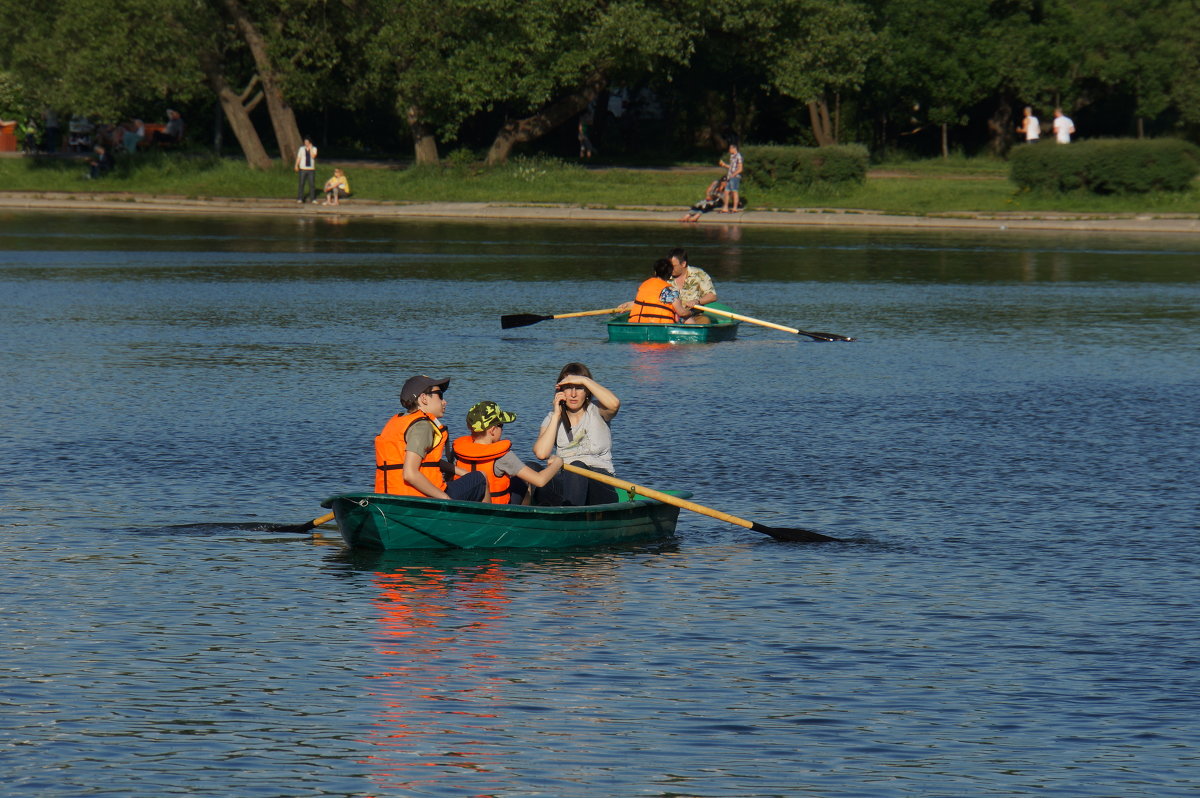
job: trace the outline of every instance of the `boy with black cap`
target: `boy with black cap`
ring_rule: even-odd
[[[452,447],[457,466],[475,473],[482,473],[487,479],[491,502],[498,504],[522,504],[529,484],[542,488],[561,469],[562,459],[555,455],[550,456],[545,467],[540,470],[528,465],[511,452],[512,440],[502,439],[504,425],[515,421],[517,414],[503,410],[494,401],[483,401],[472,407],[467,414],[467,423],[471,433],[455,440]]]
[[[397,415],[390,419],[375,440],[376,466],[375,492],[382,494],[420,496],[481,502],[487,498],[487,481],[482,473],[470,473],[462,469],[460,478],[447,482],[442,468],[448,433],[439,420],[445,414],[446,402],[444,395],[450,380],[418,375],[406,380],[399,397],[407,413]]]

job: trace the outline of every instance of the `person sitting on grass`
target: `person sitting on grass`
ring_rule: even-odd
[[[152,142],[159,145],[178,145],[182,143],[184,132],[184,123],[181,114],[173,109],[168,109],[166,113],[168,120],[162,131],[154,131],[152,138]]]
[[[726,184],[727,178],[723,175],[710,184],[703,199],[691,206],[690,211],[681,221],[686,222],[697,222],[702,215],[716,209],[721,203]]]
[[[348,181],[342,169],[336,168],[332,176],[324,185],[324,190],[326,197],[322,205],[338,205],[340,197],[350,197],[351,193]]]
[[[548,456],[545,468],[529,466],[511,451],[513,441],[502,438],[504,425],[514,422],[517,414],[502,410],[495,401],[483,401],[473,406],[466,415],[469,433],[455,440],[452,448],[456,465],[471,472],[482,472],[487,479],[492,504],[528,504],[530,500],[529,486],[544,487],[560,470],[563,461],[556,455]]]

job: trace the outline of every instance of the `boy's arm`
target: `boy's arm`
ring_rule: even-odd
[[[419,469],[423,458],[418,453],[406,450],[404,457],[404,465],[403,472],[405,481],[426,496],[443,499],[449,499],[449,495],[436,487]]]
[[[543,487],[560,471],[563,461],[559,456],[553,455],[547,459],[546,467],[540,471],[534,469],[528,466],[523,467],[516,475],[525,482],[536,487]]]

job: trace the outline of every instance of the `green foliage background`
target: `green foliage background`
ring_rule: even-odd
[[[815,145],[818,115],[827,114],[838,142],[864,144],[876,160],[895,152],[921,156],[952,152],[1003,156],[1013,144],[1020,107],[1031,104],[1044,120],[1058,104],[1075,120],[1080,137],[1169,136],[1200,141],[1200,16],[1193,0],[946,0],[933,7],[925,0],[441,0],[48,0],[0,0],[0,112],[14,117],[51,106],[64,118],[79,112],[110,123],[132,116],[160,122],[167,106],[184,109],[193,141],[214,145],[222,130],[210,78],[215,69],[249,98],[258,68],[230,21],[233,8],[256,24],[287,100],[326,153],[397,157],[411,153],[413,117],[435,130],[442,152],[463,148],[481,156],[505,124],[553,106],[591,82],[604,88],[595,106],[594,139],[602,162],[709,157],[733,137],[750,144]],[[577,150],[573,121],[547,127],[524,151],[570,156]],[[251,117],[268,149],[275,139],[263,105]],[[608,114],[610,99],[624,100],[624,114]],[[228,153],[234,144],[226,129],[221,143]],[[19,99],[4,87],[20,86]]]

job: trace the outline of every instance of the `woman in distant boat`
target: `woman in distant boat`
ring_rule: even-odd
[[[556,380],[552,408],[543,421],[532,451],[538,459],[545,460],[555,453],[566,463],[613,476],[611,422],[619,410],[621,402],[614,393],[597,382],[586,365],[574,361],[563,366]],[[577,474],[563,471],[556,474],[547,485],[534,491],[534,503],[543,506],[579,506],[615,502],[617,497],[613,488]]]
[[[654,276],[647,279],[640,285],[634,300],[619,306],[619,310],[629,310],[629,323],[654,324],[670,324],[679,323],[681,318],[688,313],[682,304],[680,291],[671,281],[675,267],[669,259],[663,258],[654,262]]]

